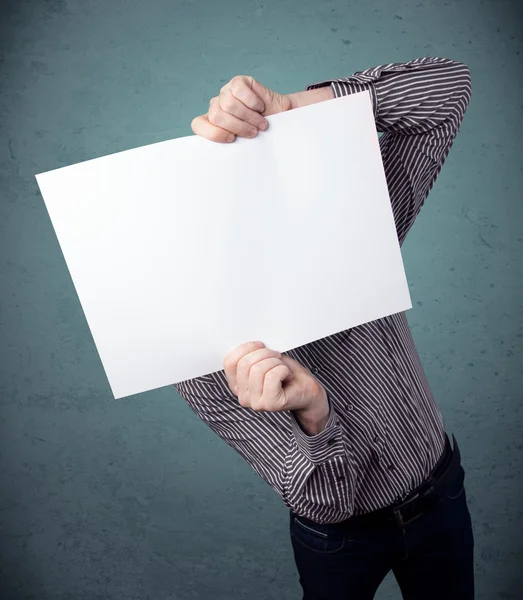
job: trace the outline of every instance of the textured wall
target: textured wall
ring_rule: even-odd
[[[37,173],[138,146],[190,134],[191,118],[206,111],[208,101],[234,74],[250,74],[279,92],[291,92],[328,77],[344,76],[371,66],[423,56],[443,56],[467,62],[472,72],[473,96],[458,139],[403,251],[415,308],[408,314],[425,367],[449,428],[459,438],[468,474],[468,487],[477,543],[478,599],[516,598],[521,563],[522,335],[522,271],[523,203],[521,158],[515,147],[522,132],[523,85],[521,9],[516,1],[368,0],[229,0],[222,2],[187,0],[4,0],[0,5],[0,242],[1,554],[0,597],[5,600],[294,599],[300,597],[287,530],[287,512],[273,491],[191,412],[171,387],[114,402],[34,177]],[[377,596],[381,600],[399,598],[395,582],[388,577]]]

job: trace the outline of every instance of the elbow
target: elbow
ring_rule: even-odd
[[[472,86],[470,69],[464,64],[465,69],[464,70],[464,75],[462,85],[462,91],[465,101],[467,106],[471,98],[472,90]]]
[[[459,72],[459,77],[456,83],[456,95],[459,95],[464,103],[466,109],[468,105],[471,97],[472,92],[472,88],[471,75],[469,67],[465,64],[460,62],[456,62],[456,66]]]

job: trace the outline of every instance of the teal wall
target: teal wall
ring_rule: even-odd
[[[287,532],[287,511],[277,496],[234,452],[200,422],[171,387],[114,402],[35,179],[34,174],[118,151],[190,134],[191,118],[206,111],[209,99],[235,74],[248,74],[283,94],[300,90],[310,83],[382,64],[426,56],[444,56],[468,63],[473,78],[473,95],[463,126],[446,164],[403,250],[414,306],[408,315],[423,362],[449,429],[457,435],[463,452],[477,545],[478,599],[516,598],[521,576],[522,388],[522,270],[523,204],[521,155],[517,146],[523,129],[522,9],[517,1],[367,0],[317,2],[313,0],[148,0],[12,0],[0,4],[0,277],[1,293],[0,334],[1,462],[0,597],[5,600],[292,599],[301,598]],[[388,577],[378,595],[379,600],[400,598],[394,581]]]

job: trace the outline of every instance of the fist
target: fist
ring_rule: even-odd
[[[290,96],[280,94],[267,88],[250,76],[236,76],[222,88],[218,96],[211,99],[208,113],[197,117],[191,123],[192,132],[215,142],[232,142],[238,136],[246,138],[252,138],[268,127],[268,123],[264,117],[292,109]]]
[[[230,388],[233,394],[237,396],[242,407],[249,408],[258,411],[283,411],[288,410],[307,411],[321,401],[326,402],[326,392],[318,380],[304,367],[288,356],[283,356],[280,352],[268,349],[262,342],[247,342],[228,353],[224,360],[224,370]]]

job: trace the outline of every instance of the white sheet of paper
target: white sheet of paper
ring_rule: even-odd
[[[37,175],[37,180],[115,399],[222,370],[224,357],[231,349],[249,340],[261,340],[269,347],[282,352],[372,320],[412,308],[391,209],[369,93],[363,92],[268,117],[269,129],[251,140],[239,138],[231,145],[214,143],[194,135],[125,151]]]

